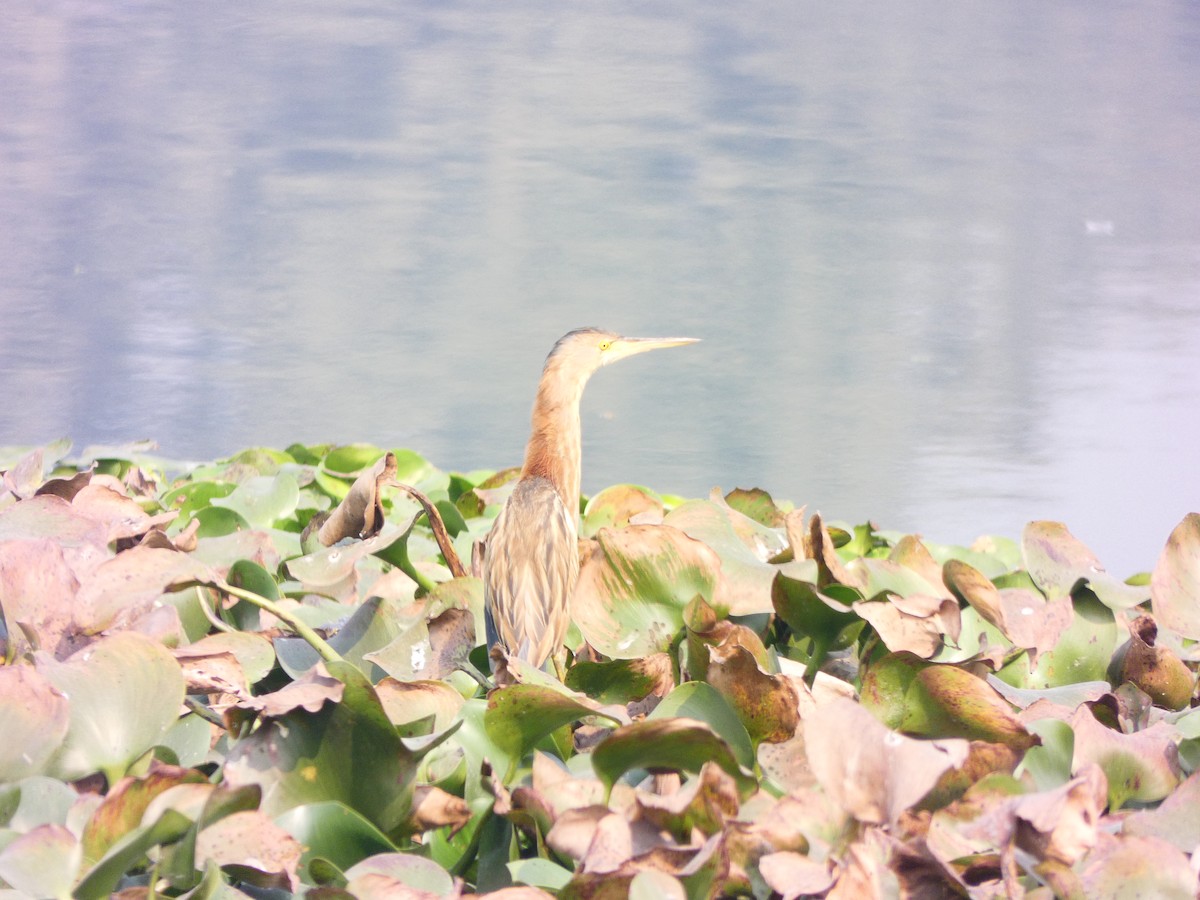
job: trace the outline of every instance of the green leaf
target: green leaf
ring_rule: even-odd
[[[48,767],[51,772],[70,781],[102,770],[112,783],[125,772],[131,763],[160,741],[179,716],[185,690],[183,675],[177,662],[162,645],[134,632],[118,632],[78,651],[64,663],[40,656],[36,667],[70,702],[70,724],[60,750]]]
[[[348,662],[324,663],[330,674],[345,686],[341,702],[324,704],[314,713],[295,707],[279,717],[268,717],[248,736],[232,745],[225,763],[225,780],[234,785],[259,784],[263,791],[262,810],[273,817],[299,805],[332,800],[347,804],[389,833],[408,816],[417,761],[404,747],[368,680]]]
[[[997,673],[1001,679],[1015,686],[1038,689],[1090,681],[1106,680],[1108,665],[1125,629],[1117,623],[1112,610],[1102,604],[1089,591],[1085,590],[1073,597],[1073,621],[1061,634],[1053,648],[1039,655],[1034,669],[1030,673],[1027,661],[1019,660]]]
[[[1037,743],[995,689],[971,673],[950,664],[927,664],[908,651],[887,655],[871,666],[863,680],[861,703],[887,726],[911,734],[932,737],[960,737],[1004,744],[1020,752]]]
[[[160,504],[166,509],[177,509],[179,515],[175,524],[182,528],[198,511],[211,507],[213,500],[228,497],[237,487],[236,483],[215,481],[192,481],[183,484],[160,497]]]
[[[620,484],[608,487],[591,497],[584,508],[580,533],[582,537],[592,537],[602,528],[618,528],[627,526],[632,516],[656,515],[661,519],[663,512],[663,501],[656,493],[645,487],[629,484]]]
[[[664,524],[678,529],[716,551],[720,559],[720,568],[725,581],[724,602],[730,615],[747,615],[772,612],[771,593],[776,568],[765,561],[785,549],[788,541],[780,531],[763,526],[725,504],[711,501],[695,500],[683,503],[665,516]]]
[[[714,732],[722,737],[739,763],[748,769],[753,767],[755,756],[750,736],[734,708],[729,703],[717,690],[707,683],[692,681],[679,686],[662,700],[648,718],[653,719],[663,719],[678,717],[700,720],[710,726]]]
[[[513,884],[523,884],[549,891],[557,891],[568,883],[574,873],[547,859],[538,858],[509,861],[507,867]]]
[[[238,485],[236,489],[226,497],[215,497],[210,500],[212,506],[232,510],[242,517],[252,528],[269,529],[279,520],[284,519],[294,513],[299,499],[299,485],[294,475],[285,470],[274,476],[258,476],[250,478]]]
[[[103,858],[87,872],[75,887],[74,896],[80,900],[101,900],[108,897],[116,888],[123,875],[143,859],[151,848],[171,843],[185,836],[192,825],[192,820],[178,811],[168,809],[151,826],[142,826],[127,834],[111,848]]]
[[[604,703],[626,703],[644,698],[663,682],[664,676],[669,676],[671,671],[671,659],[665,652],[644,658],[595,662],[586,661],[578,662],[567,671],[566,686]]]
[[[90,864],[97,862],[122,838],[140,826],[145,812],[153,799],[169,789],[181,784],[206,782],[201,773],[172,766],[159,766],[145,777],[124,779],[113,786],[87,823],[82,836],[84,859]]]
[[[683,626],[683,608],[698,593],[716,608],[728,609],[720,559],[712,549],[669,526],[632,526],[622,529],[602,529],[597,536],[600,549],[584,563],[571,602],[572,618],[587,641],[604,655],[622,659],[640,658],[667,649]]]
[[[608,793],[624,774],[634,769],[698,772],[706,762],[713,761],[734,778],[743,797],[748,796],[757,786],[757,780],[740,767],[729,746],[706,722],[682,717],[644,719],[620,728],[595,747],[592,753],[592,766]]]
[[[614,716],[599,712],[598,705],[581,695],[573,697],[560,690],[531,684],[515,684],[493,691],[489,696],[484,717],[484,725],[491,740],[513,758],[519,760],[540,740],[562,726],[589,716],[599,716],[620,723]]]
[[[397,848],[374,824],[350,807],[338,801],[325,801],[297,806],[277,816],[274,821],[298,840],[304,849],[301,861],[301,876],[311,883],[314,879],[305,875],[314,859],[324,859],[343,871],[376,854],[394,852]]]
[[[1029,748],[1024,755],[1019,772],[1027,773],[1033,780],[1038,791],[1047,791],[1061,786],[1071,779],[1075,736],[1069,724],[1059,719],[1047,718],[1028,723],[1027,728],[1041,739],[1041,745]]]

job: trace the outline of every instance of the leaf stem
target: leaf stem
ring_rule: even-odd
[[[454,548],[443,520],[435,505],[421,492],[412,486],[393,480],[392,484],[407,493],[421,505],[425,512],[431,529],[448,567],[454,577],[464,577],[467,573]]]
[[[269,599],[251,591],[233,586],[222,581],[218,584],[222,591],[254,605],[276,617],[283,622],[294,632],[311,645],[326,662],[340,662],[344,661],[340,654],[313,629],[296,616]]]

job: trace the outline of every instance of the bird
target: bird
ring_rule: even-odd
[[[482,565],[485,623],[489,655],[497,645],[509,656],[543,668],[550,658],[562,676],[558,655],[569,623],[569,601],[579,574],[578,525],[581,482],[581,436],[580,403],[587,381],[599,368],[640,353],[698,342],[695,338],[635,338],[592,327],[573,330],[558,340],[545,361],[531,416],[532,431],[527,444],[520,476],[486,539]]]

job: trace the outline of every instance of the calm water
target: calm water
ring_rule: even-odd
[[[985,531],[1016,535],[1029,518],[1062,518],[1119,575],[1151,566],[1173,525],[1200,504],[1200,8],[1193,0],[877,4],[441,2],[190,4],[50,2],[10,7],[0,32],[0,444],[43,442],[68,433],[77,445],[151,437],[173,458],[210,458],[253,444],[361,440],[418,449],[443,468],[499,467],[519,461],[539,364],[557,335],[580,324],[704,338],[697,346],[641,358],[599,374],[585,398],[585,491],[626,480],[687,494],[754,484],[838,518],[965,542]]]

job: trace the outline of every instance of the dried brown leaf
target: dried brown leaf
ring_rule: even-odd
[[[370,538],[379,533],[385,523],[380,493],[383,486],[394,482],[397,474],[397,461],[394,453],[389,451],[368,470],[363,471],[356,479],[346,496],[331,513],[317,533],[320,543],[328,547],[346,538]]]
[[[75,597],[79,588],[79,583],[59,544],[49,539],[0,541],[0,603],[9,640],[16,643],[15,652],[24,652],[30,639],[40,648],[64,659],[80,645],[76,637],[83,627],[76,621]]]
[[[140,505],[116,489],[100,483],[98,478],[93,478],[89,483],[78,491],[71,501],[72,508],[80,514],[101,524],[105,530],[105,543],[112,543],[120,539],[137,537],[144,534],[153,527],[167,525],[177,518],[175,510],[152,516],[145,512]]]
[[[278,718],[298,708],[316,714],[327,702],[340,703],[346,684],[330,676],[321,662],[297,679],[278,691],[248,698],[237,704],[238,708],[255,711],[267,718]]]
[[[410,823],[413,831],[422,832],[450,825],[452,835],[456,833],[470,821],[471,816],[470,809],[462,798],[450,794],[435,786],[427,785],[419,785],[414,788],[413,807],[410,817]]]
[[[799,699],[795,688],[786,676],[768,674],[761,669],[750,651],[737,643],[709,648],[708,682],[729,701],[743,723],[753,742],[781,743],[793,736],[799,724],[798,705]]]
[[[853,609],[874,628],[887,648],[893,652],[906,650],[926,659],[931,658],[944,644],[944,635],[955,641],[961,631],[960,609],[956,601],[924,595],[912,595],[902,598],[889,594],[886,601],[854,602]]]
[[[842,699],[815,708],[805,716],[804,729],[808,757],[814,774],[824,790],[844,809],[862,822],[877,824],[896,821],[900,813],[919,802],[934,786],[943,773],[965,761],[969,751],[968,742],[961,740],[918,741],[889,730],[858,704]]]
[[[271,885],[295,892],[299,885],[298,872],[302,849],[299,842],[264,813],[255,810],[234,813],[201,830],[196,841],[196,861],[199,866],[210,860],[221,866],[235,865],[249,867],[267,876]]]
[[[759,871],[769,887],[787,900],[804,895],[822,894],[832,886],[834,879],[828,862],[821,862],[791,851],[781,851],[764,856],[759,861]]]

